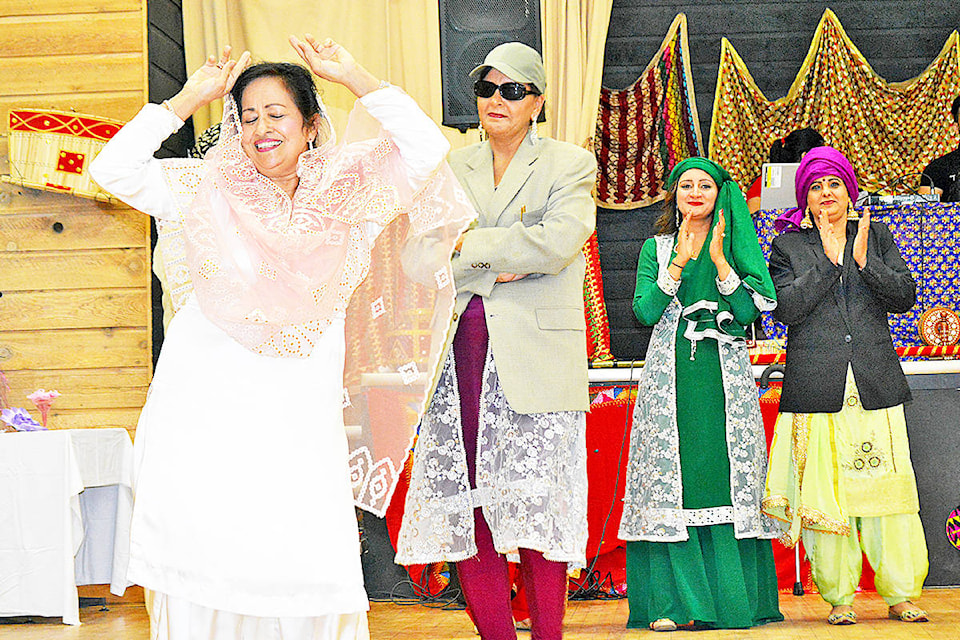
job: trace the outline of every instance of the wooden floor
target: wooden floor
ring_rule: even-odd
[[[823,622],[829,608],[817,595],[796,596],[781,595],[781,610],[786,618],[784,622],[748,630],[704,631],[694,633],[658,634],[658,638],[693,637],[697,640],[726,639],[856,640],[894,639],[905,640],[925,639],[960,640],[960,588],[924,590],[920,603],[932,617],[929,623],[909,624],[887,619],[887,608],[880,597],[872,593],[858,596],[856,606],[860,623],[849,627],[832,627]],[[96,606],[81,609],[81,627],[64,626],[58,619],[31,619],[23,622],[0,624],[0,640],[145,640],[149,639],[148,620],[142,604],[108,604],[108,611]],[[387,603],[372,603],[369,617],[372,640],[478,640],[466,613],[412,605],[406,606]],[[654,637],[653,632],[624,629],[628,608],[626,600],[570,602],[565,620],[565,640],[613,640],[625,638]],[[529,633],[519,632],[520,640],[529,639]]]

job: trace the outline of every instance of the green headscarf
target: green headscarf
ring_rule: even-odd
[[[755,304],[761,311],[775,308],[775,289],[759,245],[755,228],[740,187],[723,167],[705,157],[690,157],[677,164],[669,175],[666,187],[671,190],[684,172],[696,168],[705,172],[716,182],[718,189],[714,218],[697,260],[690,261],[682,271],[686,290],[693,300],[708,302],[699,308],[689,305],[682,316],[686,319],[696,321],[696,333],[716,327],[722,333],[739,337],[745,336],[745,327],[728,320],[730,307],[716,287],[717,270],[709,255],[709,247],[717,220],[716,212],[723,211],[726,225],[723,241],[723,251],[728,263],[751,293]]]

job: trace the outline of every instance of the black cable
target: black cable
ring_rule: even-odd
[[[922,178],[925,177],[930,180],[932,190],[933,186],[933,181],[929,174],[922,172],[908,172],[897,177],[891,182],[884,183],[883,186],[892,192],[899,186],[903,185],[913,195],[919,196],[923,200],[928,203],[937,203],[940,201],[938,196],[932,192],[928,194],[921,194],[916,187],[911,184],[906,184],[905,180],[912,177],[920,176],[922,184]]]
[[[450,588],[451,581],[436,593],[431,593],[429,587],[429,578],[430,564],[423,568],[420,583],[411,578],[398,581],[389,592],[372,592],[368,595],[368,599],[375,602],[387,602],[403,606],[418,605],[446,610],[463,610],[465,606],[461,599],[461,590],[457,588]],[[413,595],[402,595],[398,593],[404,587]],[[450,572],[455,570],[450,564]]]
[[[592,559],[590,566],[583,570],[580,584],[574,579],[570,580],[578,589],[568,594],[568,600],[611,599],[621,599],[625,596],[613,592],[613,581],[612,576],[608,571],[607,576],[610,583],[609,591],[603,591],[604,579],[598,579],[599,572],[595,571],[595,567],[599,558],[599,554]],[[605,538],[605,533],[617,501],[617,494],[621,477],[623,452],[632,419],[632,413],[629,409],[630,384],[624,386],[627,398],[623,432],[617,464],[617,473],[611,503],[600,534],[600,541],[598,548]],[[631,361],[628,379],[632,384],[635,361]]]

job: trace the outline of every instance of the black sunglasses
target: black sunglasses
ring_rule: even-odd
[[[474,85],[474,92],[476,96],[483,98],[491,98],[498,89],[502,98],[509,101],[520,101],[528,95],[541,95],[534,89],[530,89],[523,84],[515,82],[509,82],[499,85],[489,81],[483,80],[478,80]]]

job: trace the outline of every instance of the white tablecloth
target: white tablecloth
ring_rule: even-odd
[[[132,508],[132,442],[124,429],[81,429],[40,432],[0,434],[0,616],[27,616],[62,617],[65,624],[80,624],[76,585],[109,583],[113,594],[122,595],[129,584],[125,578],[129,555],[129,531]]]

